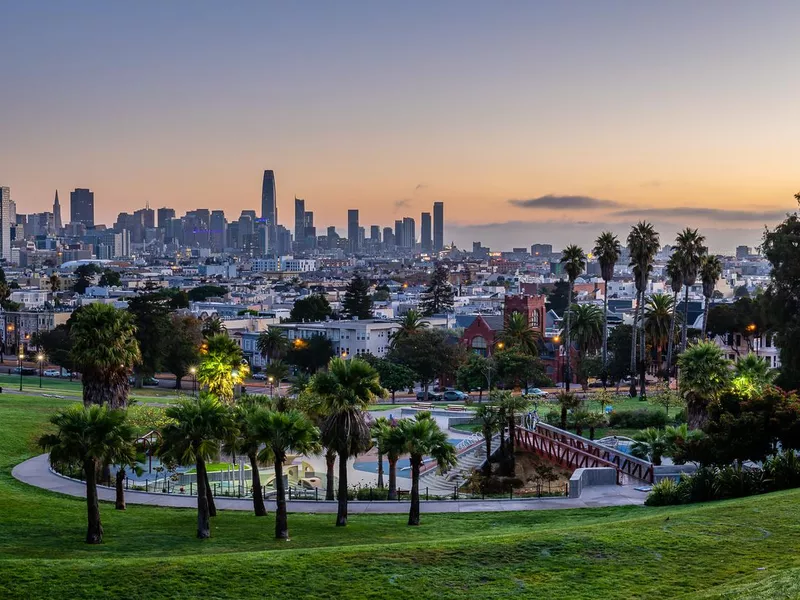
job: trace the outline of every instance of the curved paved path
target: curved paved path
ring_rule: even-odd
[[[646,494],[627,486],[601,486],[587,489],[579,499],[557,498],[538,499],[500,500],[421,501],[421,512],[428,513],[492,512],[597,507],[643,504]],[[85,486],[81,483],[55,474],[49,469],[48,454],[42,454],[17,465],[11,472],[14,478],[29,485],[72,496],[85,497]],[[151,493],[126,490],[126,503],[156,506],[190,508],[196,508],[196,497]],[[367,501],[349,501],[348,508],[349,514],[376,513],[408,513],[409,502]],[[288,511],[298,513],[336,513],[337,502],[289,501]],[[248,499],[219,498],[215,501],[218,509],[252,511],[252,501]],[[114,489],[98,486],[100,500],[113,502],[115,497]],[[275,501],[267,501],[267,509],[275,510]]]

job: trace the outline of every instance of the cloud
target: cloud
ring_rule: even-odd
[[[394,204],[394,208],[397,209],[409,207],[411,202],[410,199],[404,198],[405,199],[400,199],[395,201]]]
[[[621,205],[617,201],[601,199],[585,196],[561,195],[554,195],[550,194],[536,198],[528,199],[509,199],[508,203],[521,208],[565,209],[584,209],[608,207],[617,207]]]
[[[417,184],[414,190],[416,192],[420,190],[424,189],[428,187],[428,185],[424,183],[420,183],[418,184]]]
[[[649,181],[641,182],[640,187],[645,188],[660,188],[663,184],[664,183],[659,180],[651,180]]]
[[[613,216],[620,217],[645,217],[689,219],[698,218],[729,222],[736,221],[752,221],[759,225],[766,221],[774,221],[784,219],[787,210],[774,209],[764,210],[745,210],[723,209],[700,207],[648,208],[642,207],[625,209],[613,212]]]

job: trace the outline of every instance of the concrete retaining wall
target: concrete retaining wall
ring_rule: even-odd
[[[586,487],[616,485],[616,469],[609,467],[601,467],[599,468],[580,468],[575,470],[569,481],[569,498],[579,498]]]
[[[688,464],[683,465],[663,465],[654,467],[654,483],[667,479],[679,480],[682,473],[691,474],[697,470],[697,466]]]

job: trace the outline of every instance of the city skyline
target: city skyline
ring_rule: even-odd
[[[717,251],[758,244],[764,224],[773,224],[795,206],[798,122],[794,104],[800,84],[788,76],[800,46],[791,26],[800,16],[800,5],[778,1],[764,7],[736,1],[643,6],[630,2],[554,4],[540,3],[503,7],[477,3],[410,3],[398,8],[349,2],[338,10],[249,3],[223,8],[204,3],[161,5],[145,2],[130,10],[85,2],[67,13],[51,2],[2,7],[0,15],[9,28],[0,45],[9,55],[22,46],[30,50],[0,67],[4,82],[0,185],[9,186],[21,213],[51,211],[54,189],[91,188],[96,195],[95,222],[111,224],[118,211],[167,206],[179,212],[224,208],[231,221],[243,210],[262,210],[264,170],[275,172],[279,221],[290,229],[294,195],[313,205],[318,229],[331,223],[343,232],[348,208],[359,209],[360,223],[387,226],[410,214],[417,219],[437,201],[448,203],[446,240],[466,248],[476,239],[498,250],[540,242],[588,246],[601,228],[623,235],[640,217],[652,220],[666,243],[684,226],[700,227]],[[144,32],[152,42],[145,49],[138,42]],[[268,63],[268,82],[258,75]]]

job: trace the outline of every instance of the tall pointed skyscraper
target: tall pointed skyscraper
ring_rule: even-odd
[[[55,193],[55,197],[53,206],[54,224],[56,232],[60,233],[62,226],[61,209],[58,196],[58,192],[56,189]]]

